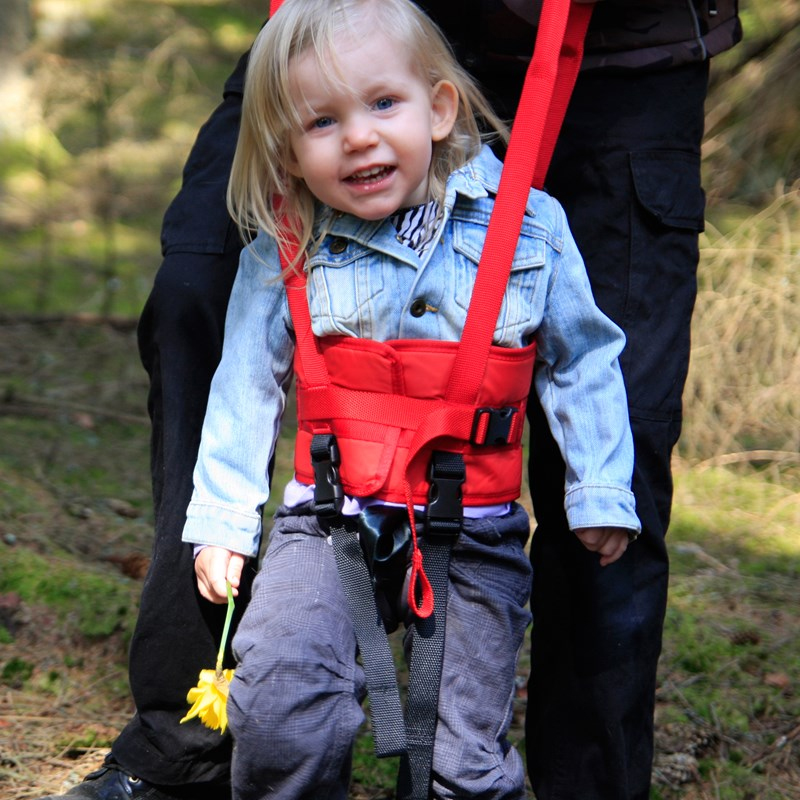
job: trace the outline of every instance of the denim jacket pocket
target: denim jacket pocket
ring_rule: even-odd
[[[538,228],[526,220],[523,224],[495,331],[494,343],[506,346],[515,346],[528,338],[534,294],[546,263],[547,243]],[[479,222],[454,219],[453,232],[453,248],[455,252],[455,302],[466,312],[471,298],[486,234],[487,226]]]
[[[701,187],[699,155],[690,152],[661,150],[631,152],[631,169],[636,195],[643,208],[653,217],[667,227],[701,232],[704,227],[705,196]]]
[[[312,318],[319,320],[325,327],[343,334],[358,337],[370,337],[375,306],[380,297],[387,289],[388,271],[383,259],[371,248],[344,237],[328,237],[320,248],[308,261],[309,287],[309,306]]]

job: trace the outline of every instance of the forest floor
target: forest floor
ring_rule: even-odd
[[[125,659],[152,537],[148,462],[147,383],[137,359],[133,325],[99,326],[73,320],[44,323],[0,320],[0,441],[0,712],[0,796],[6,800],[28,800],[68,789],[102,761],[109,745],[131,714]],[[730,473],[692,472],[678,465],[678,502],[670,543],[673,566],[672,589],[657,695],[657,750],[652,797],[664,800],[797,800],[800,796],[800,607],[800,549],[793,528],[774,528],[789,500],[777,497],[769,481],[748,482]],[[390,798],[394,765],[372,759],[368,739],[362,736],[356,754],[353,799]],[[522,748],[527,659],[522,658],[512,737]],[[711,505],[726,512],[722,521],[702,515]],[[750,532],[770,529],[778,532],[762,540]],[[767,507],[774,510],[767,522],[756,511]]]

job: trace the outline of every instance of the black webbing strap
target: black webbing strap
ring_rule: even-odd
[[[361,655],[368,690],[375,754],[380,757],[399,755],[406,751],[406,736],[395,665],[382,618],[377,608],[372,582],[355,528],[335,522],[329,525],[338,569]]]
[[[445,614],[451,545],[443,543],[431,544],[424,540],[421,544],[427,575],[434,593],[434,612],[425,619],[416,619],[413,625],[408,695],[406,702],[406,751],[401,759],[396,795],[398,800],[427,800],[430,790],[434,740],[438,716],[438,703],[444,648]]]
[[[431,486],[421,547],[434,597],[434,611],[427,619],[415,619],[410,634],[412,638],[408,694],[404,718],[399,695],[396,670],[384,623],[376,603],[372,578],[357,534],[357,527],[340,514],[343,496],[338,478],[338,449],[333,434],[317,434],[312,441],[312,461],[315,472],[315,512],[331,535],[337,566],[363,664],[370,703],[375,752],[379,757],[402,755],[396,793],[398,800],[427,800],[429,793],[443,659],[450,553],[460,531],[462,518],[461,489],[465,475],[464,459],[458,454],[436,451],[432,456],[429,475]]]
[[[338,476],[338,450],[333,434],[318,434],[313,437],[311,449],[316,481],[314,506],[317,516],[330,532],[338,569],[363,664],[370,702],[375,753],[380,757],[403,754],[406,750],[405,729],[397,681],[397,673],[382,618],[376,604],[372,581],[354,525],[348,525],[341,513],[343,495]]]
[[[462,525],[461,487],[465,477],[465,466],[461,454],[437,451],[432,456],[430,470],[431,488],[424,535],[420,544],[427,574],[434,596],[434,611],[428,618],[414,620],[411,633],[412,637],[408,695],[406,703],[406,753],[401,760],[396,793],[397,800],[428,800],[430,792],[433,752],[438,715],[438,706],[444,650],[450,555]]]

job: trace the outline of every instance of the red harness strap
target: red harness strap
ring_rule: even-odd
[[[415,463],[404,473],[408,451],[422,422],[445,407],[453,414],[446,427],[447,440],[437,441],[437,448],[461,453],[466,469],[462,500],[464,506],[484,506],[518,499],[522,466],[521,445],[526,404],[534,369],[535,345],[519,348],[492,347],[477,404],[457,404],[444,400],[459,341],[417,340],[380,341],[342,336],[325,336],[320,343],[332,384],[310,392],[300,357],[295,357],[298,426],[294,464],[297,481],[314,485],[319,462],[310,455],[314,435],[335,433],[341,464],[340,481],[346,494],[357,497],[373,497],[394,503],[407,501],[403,480],[406,473],[416,505],[428,505],[430,485],[427,464]]]
[[[494,208],[488,228],[461,342],[460,354],[451,374],[449,399],[473,400],[484,377],[479,365],[484,364],[502,301],[521,228],[530,186],[541,189],[582,58],[584,41],[593,6],[564,0],[550,0],[544,3],[533,55],[528,68],[508,147]]]
[[[428,452],[433,441],[464,427],[464,407],[473,406],[484,377],[488,355],[518,240],[530,187],[542,185],[580,65],[585,34],[592,13],[592,5],[564,0],[549,0],[544,4],[532,60],[529,65],[481,258],[463,333],[450,378],[447,396],[438,409],[427,415],[417,429],[407,454],[405,475],[420,456]],[[297,340],[297,356],[301,361],[309,395],[328,395],[333,389],[319,343],[313,334],[306,294],[306,276],[297,268],[286,271],[285,284]],[[413,542],[411,575],[408,596],[410,606],[420,618],[427,618],[433,610],[433,594],[422,565],[422,555],[418,549],[411,486],[407,476],[404,481]],[[386,414],[392,414],[409,405],[401,395],[387,396]],[[282,253],[283,267],[292,262],[297,254],[296,245],[294,251]],[[271,14],[277,10],[281,0],[271,0]]]

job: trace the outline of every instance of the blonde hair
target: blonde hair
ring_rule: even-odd
[[[297,239],[301,254],[312,242],[316,200],[301,180],[289,174],[285,167],[290,153],[290,133],[300,125],[300,117],[291,100],[289,73],[292,59],[310,49],[331,79],[335,81],[335,36],[368,18],[370,24],[405,47],[419,76],[432,87],[440,81],[449,81],[458,89],[458,115],[452,130],[444,140],[434,143],[428,181],[432,197],[443,202],[447,176],[476,156],[484,139],[480,124],[490,135],[507,142],[507,130],[467,72],[459,65],[439,28],[409,0],[285,0],[273,18],[262,29],[251,49],[246,76],[241,125],[227,193],[228,208],[244,239],[251,240],[260,228],[275,238],[284,253],[289,240]],[[275,200],[282,197],[280,217],[275,214]]]

